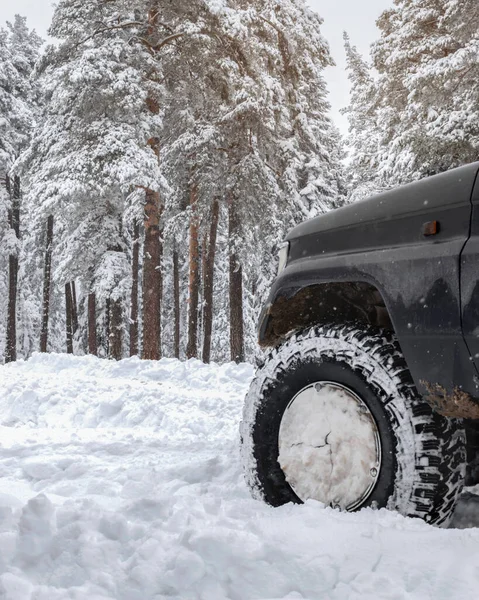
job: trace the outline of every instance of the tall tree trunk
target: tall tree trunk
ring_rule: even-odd
[[[179,266],[179,262],[178,251],[175,244],[173,252],[173,283],[174,305],[174,355],[178,360],[180,357],[180,321],[181,317],[180,298]]]
[[[53,233],[54,219],[53,215],[49,215],[47,222],[47,230],[45,256],[44,271],[43,304],[41,333],[40,340],[40,352],[45,353],[47,352],[48,340],[48,334],[49,314],[51,295],[51,270],[53,246]]]
[[[228,206],[229,218],[229,293],[230,315],[230,340],[231,360],[238,363],[244,361],[244,334],[243,311],[243,291],[242,268],[237,251],[237,246],[240,229],[240,223],[238,214],[233,199],[231,199]]]
[[[212,206],[211,218],[208,248],[203,274],[204,282],[204,313],[203,317],[204,325],[203,350],[202,357],[204,362],[209,364],[211,359],[211,341],[213,317],[213,295],[214,267],[216,251],[216,245],[219,214],[219,201],[215,199]]]
[[[74,335],[78,329],[78,308],[77,301],[76,286],[75,281],[71,281],[72,299],[72,330]]]
[[[186,351],[187,358],[197,358],[198,354],[198,311],[199,289],[199,242],[198,238],[199,232],[199,224],[197,208],[198,192],[198,187],[196,183],[192,183],[190,194],[190,226],[189,259],[189,301],[188,324],[188,341]]]
[[[72,289],[70,283],[65,283],[65,295],[66,317],[66,336],[67,354],[73,354],[73,310]]]
[[[111,322],[111,301],[109,297],[107,297],[105,305],[105,353],[108,358],[110,355],[110,344]]]
[[[9,256],[9,288],[8,305],[5,360],[6,363],[16,361],[17,357],[17,341],[16,318],[18,287],[18,267],[19,263],[17,249],[14,254]],[[9,225],[18,241],[20,236],[19,230],[20,226],[20,178],[15,174],[13,186],[13,194],[11,200],[11,208],[9,211]],[[10,182],[7,175],[7,190],[10,190]]]
[[[114,300],[110,298],[110,322],[109,345],[109,357],[115,360],[122,360],[122,344],[123,322],[122,324],[123,317],[122,302],[120,298]]]
[[[96,315],[96,296],[95,292],[91,292],[88,297],[88,348],[89,354],[97,356],[98,354],[97,338]]]
[[[159,360],[161,356],[161,314],[162,280],[161,262],[162,252],[162,242],[160,236],[160,222],[162,210],[160,193],[151,189],[147,189],[145,207],[145,234],[143,268],[143,340],[142,359]],[[157,26],[160,19],[160,13],[157,0],[150,0],[148,8],[148,21],[147,36],[154,39],[158,31]],[[146,104],[149,111],[154,114],[159,114],[160,106],[157,98],[151,95],[146,98]],[[157,137],[153,137],[148,140],[148,144],[155,154],[159,164],[160,158],[160,141]],[[156,77],[154,71],[151,76]]]
[[[18,286],[18,257],[10,254],[9,259],[9,286],[8,307],[7,320],[6,343],[5,363],[16,361],[17,357],[17,347],[16,315]]]
[[[139,236],[140,230],[139,225],[136,221],[134,225],[133,238],[132,274],[131,306],[130,315],[130,356],[134,356],[138,355],[138,340],[139,326],[138,322],[139,312],[139,299],[138,295],[139,279]]]
[[[208,233],[206,230],[201,240],[200,255],[200,261],[201,267],[198,274],[199,299],[198,320],[198,357],[200,357],[200,348],[202,348],[204,344],[204,291],[204,280],[207,262],[208,240]]]
[[[143,265],[143,350],[142,359],[159,360],[161,345],[161,293],[162,287],[161,256],[162,252],[159,227],[161,214],[160,193],[148,190],[146,194],[144,258]]]

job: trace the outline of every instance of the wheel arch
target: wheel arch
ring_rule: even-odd
[[[269,307],[260,327],[259,343],[263,348],[274,347],[278,346],[294,332],[318,325],[331,324],[339,324],[347,322],[354,323],[360,326],[375,326],[396,333],[391,316],[382,293],[377,286],[365,281],[342,281],[340,282],[323,282],[306,285],[296,290],[288,296],[279,294]]]

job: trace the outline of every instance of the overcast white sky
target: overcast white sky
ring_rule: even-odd
[[[337,64],[335,68],[330,68],[326,74],[330,92],[330,99],[333,110],[333,117],[343,133],[347,133],[347,125],[344,118],[340,114],[340,109],[347,104],[349,87],[346,73],[344,68],[345,64],[342,36],[344,29],[350,34],[353,42],[364,54],[368,53],[369,44],[377,38],[375,22],[382,11],[393,4],[393,0],[308,0],[310,4],[324,19],[323,32],[331,47],[332,54]],[[15,13],[27,16],[30,26],[35,27],[42,36],[46,36],[53,9],[51,0],[0,0],[0,27],[7,20],[12,20]]]

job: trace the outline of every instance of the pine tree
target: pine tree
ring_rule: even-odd
[[[405,82],[408,90],[408,120],[411,124],[417,143],[414,148],[421,173],[431,174],[477,160],[479,155],[479,67],[477,56],[479,45],[479,4],[473,0],[443,0],[432,3],[418,3],[416,17],[428,34],[427,44],[423,42],[423,54],[420,66]]]
[[[359,166],[366,156],[372,167],[372,178],[360,172],[364,184],[372,189],[388,187],[430,175],[477,159],[479,138],[477,122],[479,99],[477,80],[478,70],[476,57],[478,44],[479,10],[477,3],[472,0],[396,0],[393,8],[384,12],[378,21],[381,38],[372,46],[373,85],[360,81],[357,61],[350,48],[349,63],[353,86],[351,104],[348,110],[353,136],[352,164]],[[357,144],[354,140],[364,136],[364,144]],[[367,141],[368,137],[377,147],[376,152]]]
[[[76,311],[71,282],[78,283],[80,315],[73,346],[83,339],[90,352],[120,358],[128,345],[136,354],[141,344],[143,358],[158,358],[161,352],[192,356],[221,360],[251,358],[255,345],[255,321],[275,270],[275,246],[291,225],[334,207],[341,199],[340,142],[330,119],[323,70],[333,62],[321,33],[321,20],[300,0],[247,0],[213,1],[111,0],[107,2],[63,0],[56,8],[51,32],[60,45],[48,49],[37,70],[46,108],[22,165],[29,176],[27,212],[33,224],[27,246],[37,265],[37,285],[43,269],[46,220],[53,215],[55,224],[52,262],[51,347],[64,347],[66,313],[73,331]],[[142,221],[142,253],[134,228]],[[129,312],[132,327],[123,327]]]
[[[249,40],[243,56],[249,56],[248,72],[233,96],[236,107],[223,117],[229,130],[225,138],[236,141],[228,154],[230,206],[233,210],[230,219],[232,238],[230,242],[230,264],[235,263],[230,280],[234,287],[240,286],[238,272],[245,271],[245,293],[242,299],[238,290],[230,292],[230,299],[246,301],[242,320],[256,321],[259,306],[265,298],[258,296],[258,291],[265,292],[274,274],[271,252],[290,227],[301,221],[326,211],[340,203],[342,190],[339,137],[328,115],[329,107],[323,73],[325,68],[333,64],[328,47],[321,33],[322,19],[310,10],[302,0],[279,2],[265,0],[261,2],[251,2],[249,7],[255,16],[249,19]],[[254,347],[254,327],[248,327],[247,348]],[[240,248],[255,248],[254,256],[242,251],[236,256]],[[255,76],[252,87],[250,74],[253,67]],[[241,311],[241,307],[233,307],[234,314]],[[249,268],[241,268],[244,261]]]
[[[378,189],[377,176],[378,166],[377,162],[378,146],[378,138],[376,126],[375,96],[376,90],[375,83],[371,72],[371,68],[361,56],[356,47],[352,46],[348,35],[344,33],[344,39],[348,70],[351,87],[349,106],[342,112],[348,116],[349,124],[349,133],[347,143],[351,159],[348,166],[347,173],[350,200],[355,201],[373,194]]]
[[[96,304],[104,313],[107,303],[113,306],[115,319],[120,313],[119,304],[125,305],[128,295],[130,273],[124,255],[121,222],[128,202],[130,218],[137,219],[145,210],[144,190],[149,190],[148,199],[159,192],[159,178],[157,155],[149,140],[153,139],[160,122],[158,113],[150,110],[147,100],[156,94],[157,86],[153,77],[145,77],[143,73],[153,71],[157,67],[150,53],[140,42],[132,43],[132,37],[140,38],[142,26],[132,19],[131,13],[125,2],[100,3],[93,1],[64,0],[56,7],[50,34],[60,40],[60,45],[48,49],[38,71],[45,95],[46,112],[24,161],[31,175],[29,195],[30,203],[40,204],[43,221],[52,213],[58,223],[57,255],[61,257],[56,264],[55,280],[68,282],[78,278],[83,282],[83,289],[95,295]],[[147,16],[146,11],[142,16],[146,28]]]
[[[380,39],[372,46],[372,56],[373,64],[378,74],[375,106],[376,114],[376,125],[379,145],[377,161],[378,165],[378,177],[387,186],[396,185],[424,175],[424,167],[418,153],[421,143],[422,133],[417,134],[423,125],[414,123],[409,112],[409,90],[406,84],[431,57],[431,50],[441,36],[435,15],[436,8],[443,0],[398,0],[393,9],[385,11],[377,22],[380,32]]]
[[[218,272],[213,278],[216,288],[230,280],[229,293],[213,293],[216,308],[214,317],[221,325],[214,342],[215,349],[225,348],[220,332],[230,329],[232,356],[241,360],[246,346],[249,356],[255,343],[254,322],[274,269],[264,263],[274,263],[273,248],[289,227],[334,206],[340,195],[340,153],[337,134],[327,116],[328,106],[322,70],[331,63],[326,43],[320,33],[321,20],[299,0],[284,3],[266,1],[230,2],[228,7],[216,5],[213,17],[206,10],[201,13],[201,34],[181,40],[175,53],[162,58],[164,72],[175,74],[168,82],[170,100],[165,108],[163,133],[161,139],[163,172],[171,187],[167,202],[166,221],[181,219],[191,233],[190,240],[196,240],[198,220],[201,238],[208,234],[213,199],[217,199],[223,209],[219,209],[218,243],[223,245],[225,232],[230,239],[216,255]],[[197,331],[197,284],[190,286],[190,356]],[[192,183],[197,185],[195,211],[186,209]],[[195,251],[189,254],[195,283],[199,248],[194,244]],[[260,299],[251,293],[253,288],[264,294]],[[221,265],[225,257],[228,266],[226,274]],[[245,320],[248,324],[246,341],[243,334]],[[228,247],[228,257],[221,252]]]
[[[29,304],[28,292],[21,284],[19,289],[20,230],[21,191],[19,175],[12,172],[16,161],[28,143],[35,120],[36,112],[36,88],[30,84],[30,78],[42,41],[35,32],[28,29],[25,18],[16,15],[13,24],[8,23],[8,31],[0,30],[0,177],[8,188],[0,190],[0,231],[2,250],[0,261],[2,276],[0,283],[0,313],[7,316],[5,359],[9,361],[16,359],[18,345],[24,346],[24,336],[18,336],[18,315],[22,313],[21,321],[25,329]],[[3,274],[7,269],[4,261],[8,256],[8,292]],[[8,296],[8,308],[2,305]],[[17,305],[20,298],[20,310]],[[28,310],[21,310],[25,305]]]

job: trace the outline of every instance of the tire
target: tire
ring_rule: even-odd
[[[369,506],[394,510],[405,516],[421,518],[432,524],[445,526],[449,523],[464,483],[466,463],[465,436],[462,422],[443,417],[433,411],[416,390],[397,341],[390,333],[374,329],[360,330],[351,325],[331,325],[316,327],[294,336],[272,352],[253,380],[246,398],[241,426],[242,456],[247,483],[254,497],[276,507],[289,502],[301,503],[279,464],[279,433],[285,413],[299,392],[317,382],[334,382],[350,390],[366,404],[376,423],[382,450],[382,461],[373,490],[357,509]]]

